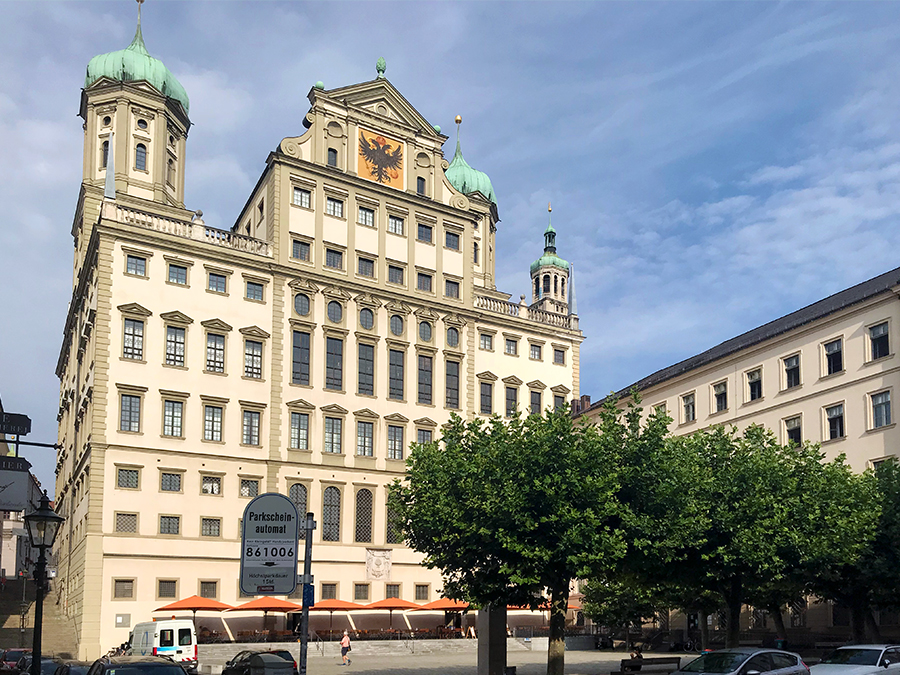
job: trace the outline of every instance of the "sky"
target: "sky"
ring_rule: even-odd
[[[581,390],[595,399],[720,342],[900,265],[900,3],[832,2],[268,2],[148,0],[143,7],[143,35],[150,54],[163,60],[184,86],[191,100],[186,176],[186,206],[203,210],[206,224],[228,229],[281,138],[301,135],[309,89],[320,79],[328,89],[373,79],[379,55],[387,60],[387,77],[426,118],[452,136],[454,116],[462,115],[462,146],[468,163],[490,175],[499,202],[497,285],[516,299],[529,290],[529,263],[541,255],[550,201],[559,254],[573,263],[583,332]],[[134,33],[137,7],[133,1],[61,2],[0,2],[0,308],[0,398],[7,411],[25,413],[35,422],[29,441],[55,442],[59,390],[55,370],[72,283],[72,221],[80,184],[83,137],[78,110],[86,65],[93,55],[127,47]],[[54,451],[34,448],[25,453],[45,487],[53,486]]]

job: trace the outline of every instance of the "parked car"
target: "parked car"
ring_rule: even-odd
[[[87,675],[89,669],[92,663],[88,661],[68,660],[59,661],[59,665],[53,675]]]
[[[185,669],[179,664],[168,658],[153,656],[118,656],[114,657],[102,657],[93,662],[87,675],[106,675],[110,674],[117,675],[186,675]]]
[[[20,658],[27,653],[31,653],[32,649],[21,649],[23,648],[15,649],[7,649],[3,654],[1,667],[5,670],[14,670]]]
[[[239,652],[226,663],[221,675],[250,675],[250,658],[257,654],[273,654],[293,664],[293,669],[294,675],[298,675],[298,670],[296,661],[290,651],[282,649],[277,649],[273,650],[244,650]]]
[[[900,673],[900,645],[848,645],[840,647],[829,654],[818,664],[811,668],[812,675],[866,675],[872,673],[882,673],[886,670]]]
[[[780,650],[753,648],[735,648],[718,650],[704,654],[682,667],[675,675],[682,673],[695,675],[810,675],[810,670],[797,654]]]
[[[59,664],[59,660],[49,657],[41,657],[41,675],[54,675]],[[30,652],[20,658],[16,665],[15,670],[22,675],[28,675],[31,670],[33,658]]]

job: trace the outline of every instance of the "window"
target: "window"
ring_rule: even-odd
[[[421,291],[428,292],[432,292],[432,275],[425,273],[417,273],[417,289]]]
[[[117,473],[117,488],[136,489],[139,487],[139,470],[137,469],[118,468]]]
[[[249,378],[258,379],[262,379],[262,342],[250,340],[245,340],[245,353],[244,376]]]
[[[143,171],[147,171],[147,149],[145,145],[141,143],[136,145],[135,154],[135,169]]]
[[[420,176],[421,177],[417,177],[417,194],[422,196],[426,195],[426,183],[425,178]]]
[[[250,300],[259,301],[263,301],[263,284],[255,282],[248,281],[246,285],[246,298]]]
[[[542,392],[532,390],[530,393],[530,413],[533,415],[538,415],[542,414]]]
[[[334,301],[328,302],[327,313],[329,320],[335,323],[339,323],[342,321],[343,307],[340,302]]]
[[[492,384],[488,382],[480,382],[480,410],[481,414],[487,414],[489,415],[493,413],[492,396]]]
[[[101,148],[101,168],[105,169],[108,165],[109,145],[109,141],[103,141]]]
[[[187,267],[185,266],[170,263],[168,267],[168,281],[174,284],[183,285],[187,285]]]
[[[404,542],[402,523],[395,512],[388,506],[386,510],[386,544],[399,544]]]
[[[693,393],[682,396],[683,416],[683,423],[693,422],[696,418],[695,405],[695,396]]]
[[[459,250],[460,244],[460,238],[459,234],[449,231],[445,233],[445,246],[450,249],[455,250]]]
[[[844,429],[844,409],[842,404],[837,405],[826,408],[826,414],[828,426],[828,440],[834,440],[843,438],[845,434]]]
[[[182,492],[182,473],[166,472],[162,472],[160,482],[160,490],[170,492]]]
[[[422,341],[426,342],[430,342],[432,338],[432,325],[427,321],[423,321],[419,323],[419,337]]]
[[[542,290],[544,294],[550,293],[550,284],[551,284],[549,275],[544,275],[542,281]]]
[[[242,443],[245,445],[251,445],[256,446],[260,445],[260,440],[259,436],[260,430],[260,420],[261,414],[257,411],[251,411],[243,410]]]
[[[175,166],[174,161],[170,158],[169,160],[168,158],[166,179],[168,184],[174,186],[175,182]]]
[[[802,442],[801,419],[800,415],[787,419],[784,421],[787,444],[791,444],[800,445]]]
[[[418,226],[418,230],[417,239],[422,242],[433,243],[433,227],[419,223]]]
[[[713,385],[713,389],[715,405],[715,412],[721,412],[727,410],[728,406],[727,395],[727,382],[721,382]]]
[[[667,410],[667,404],[664,402],[655,406],[654,407],[654,414],[660,416],[667,415],[668,411]]]
[[[343,390],[343,339],[328,337],[326,340],[326,372],[325,385],[327,389],[338,390]]]
[[[129,254],[126,258],[126,273],[131,275],[140,276],[146,276],[146,258],[139,256]]]
[[[180,516],[167,516],[160,516],[159,523],[159,534],[164,535],[178,535],[180,532]]]
[[[415,601],[425,601],[429,600],[429,585],[425,584],[415,584]]]
[[[800,385],[800,359],[799,354],[783,359],[785,379],[785,388],[789,389]]]
[[[554,363],[556,364],[565,365],[565,350],[559,349],[554,349]]]
[[[308,315],[310,311],[310,299],[306,294],[298,293],[294,298],[294,309],[296,313],[302,316]]]
[[[448,346],[453,347],[458,346],[459,342],[459,330],[453,327],[449,327],[447,331],[447,342]]]
[[[326,249],[325,266],[334,269],[343,270],[343,253],[339,251],[331,249]]]
[[[305,189],[294,187],[293,192],[293,204],[299,206],[306,208],[310,208],[311,202],[311,192]]]
[[[393,349],[389,351],[389,399],[403,400],[404,394],[404,365],[405,355],[403,351]]]
[[[874,360],[888,356],[890,352],[888,322],[884,322],[869,328],[869,335],[871,346],[871,359]]]
[[[122,394],[121,399],[120,424],[120,431],[131,432],[140,432],[140,414],[141,396]]]
[[[343,203],[341,200],[330,197],[326,198],[326,214],[333,216],[340,218],[343,218]]]
[[[400,315],[396,314],[391,316],[390,321],[390,329],[392,334],[396,336],[400,336],[403,334],[404,326],[404,318]]]
[[[752,401],[762,398],[762,369],[756,369],[747,373],[747,378],[749,394],[749,400]]]
[[[218,597],[218,581],[200,581],[200,591],[199,595],[203,598],[214,599]]]
[[[115,513],[115,532],[133,533],[137,533],[138,513]]]
[[[838,339],[824,344],[824,349],[826,361],[826,374],[831,375],[843,371],[842,346],[842,340]]]
[[[400,584],[389,583],[385,585],[385,595],[386,599],[396,598],[400,598]]]
[[[295,259],[307,262],[311,260],[311,248],[309,243],[297,240],[293,240],[292,245],[292,257]]]
[[[473,244],[473,261],[475,265],[479,265],[479,245],[476,241]]]
[[[321,587],[321,599],[336,599],[337,595],[336,592],[336,588],[337,584],[331,583],[323,583]]]
[[[446,361],[446,393],[445,397],[446,403],[446,407],[454,409],[459,409],[459,379],[460,363],[457,361]]]
[[[389,425],[387,430],[388,444],[388,459],[397,460],[403,460],[404,456],[404,445],[403,441],[404,433],[404,427],[393,425]]]
[[[369,584],[365,583],[359,583],[354,585],[354,600],[358,602],[359,601],[369,601]],[[364,541],[371,541],[371,539],[361,540]]]
[[[423,355],[418,355],[418,403],[428,405],[432,404],[432,386],[433,360],[431,356]]]
[[[207,353],[206,370],[212,372],[223,373],[225,369],[225,336],[219,334],[207,333]]]
[[[337,167],[338,161],[338,153],[336,149],[332,148],[327,148],[327,165],[333,167]]]
[[[373,345],[364,343],[358,344],[358,394],[372,396],[374,395],[374,355],[375,349]]]
[[[532,344],[530,346],[530,358],[536,360],[542,360],[542,345]]]
[[[307,513],[307,506],[308,492],[306,486],[301,483],[295,483],[289,487],[289,497],[296,507],[301,517]],[[305,538],[304,528],[301,526],[301,538]]]
[[[297,331],[293,331],[292,358],[292,383],[302,385],[310,385],[310,333]]]
[[[130,319],[125,319],[124,324],[123,357],[127,359],[138,360],[143,360],[143,343],[144,325],[143,321]]]
[[[445,296],[451,298],[460,298],[460,285],[458,282],[450,280],[445,280]]]
[[[518,399],[518,389],[515,387],[506,387],[506,417],[513,417],[517,411]]]
[[[358,275],[374,279],[374,273],[375,265],[374,260],[360,257],[358,260]]]
[[[291,412],[290,449],[308,450],[309,415],[305,413]]]
[[[134,598],[134,579],[116,579],[114,582],[114,598],[120,599],[127,598]]]
[[[871,395],[872,404],[873,424],[873,428],[880,428],[891,424],[890,394],[889,390]]]
[[[213,537],[217,537],[221,536],[221,519],[217,518],[201,518],[201,536]]]
[[[480,348],[484,350],[493,351],[493,339],[492,335],[483,333],[480,336]]]
[[[201,477],[201,494],[208,495],[217,495],[221,494],[221,476],[211,476],[205,475]]]
[[[417,429],[417,444],[423,445],[431,443],[433,439],[433,434],[431,430],[427,429]]]
[[[334,486],[330,486],[325,488],[323,496],[322,527],[322,541],[340,541],[340,517],[341,497],[340,490]]]
[[[145,130],[148,128],[148,124],[146,120],[142,119],[137,120],[137,125],[139,129]]]
[[[404,231],[404,219],[400,217],[394,216],[389,216],[388,223],[388,232],[400,235],[403,235]]]
[[[509,355],[518,355],[518,340],[506,338],[505,343],[505,353]]]
[[[225,275],[210,272],[208,276],[208,290],[219,293],[225,293],[227,288],[227,279]]]
[[[404,284],[404,269],[401,267],[392,265],[388,265],[388,282],[395,284]]]
[[[369,457],[373,456],[374,423],[371,422],[357,421],[357,449],[356,454],[359,456],[365,456]]]
[[[324,452],[333,453],[342,453],[342,424],[343,420],[341,418],[327,417],[324,419],[325,425]]]
[[[375,222],[374,223],[375,214],[374,210],[370,208],[360,206],[358,209],[358,223],[364,225],[372,227],[374,226]]]
[[[359,317],[360,324],[364,329],[369,330],[373,328],[374,324],[374,314],[371,310],[367,308],[363,308],[360,312]]]
[[[554,410],[557,411],[564,410],[566,407],[566,400],[564,396],[558,395],[554,395]]]
[[[356,494],[356,523],[354,540],[358,543],[370,543],[372,539],[373,496],[371,491],[367,489],[359,489]]]
[[[171,366],[184,367],[185,363],[185,329],[181,327],[171,326],[167,326],[166,341],[166,349],[165,364]]]
[[[241,479],[240,484],[240,497],[255,497],[259,495],[259,480],[255,479]]]
[[[204,440],[222,442],[222,426],[223,408],[219,406],[206,405],[204,409]]]

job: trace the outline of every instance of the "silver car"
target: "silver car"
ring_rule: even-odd
[[[755,648],[735,648],[719,650],[705,654],[687,664],[674,674],[686,673],[692,675],[810,675],[810,670],[797,654],[779,650]]]
[[[832,652],[819,663],[811,668],[812,675],[869,675],[876,672],[885,675],[889,673],[900,674],[900,645],[849,645],[841,647]]]

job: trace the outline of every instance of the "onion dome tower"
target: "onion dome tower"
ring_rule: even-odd
[[[462,117],[456,116],[457,128],[457,140],[455,153],[448,167],[445,171],[445,176],[454,188],[467,196],[478,192],[496,206],[497,202],[490,178],[485,173],[475,169],[468,164],[464,158],[461,150],[459,136],[459,127],[462,121]]]
[[[568,314],[568,303],[567,288],[569,284],[570,266],[569,262],[557,256],[556,242],[556,232],[552,225],[549,221],[544,234],[545,246],[543,255],[531,264],[530,269],[533,296],[532,301],[532,307],[556,313]],[[552,212],[552,207],[548,203],[548,213]]]

